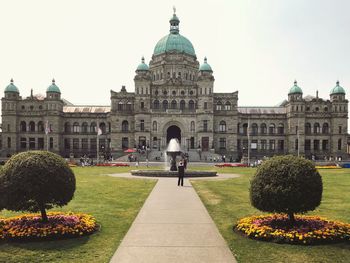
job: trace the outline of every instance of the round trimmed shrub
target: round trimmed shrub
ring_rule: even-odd
[[[251,181],[250,194],[251,204],[256,208],[262,211],[269,212],[275,212],[288,214],[291,223],[295,223],[294,213],[303,213],[313,210],[320,205],[323,190],[322,179],[312,162],[303,158],[290,155],[274,157],[266,161],[258,168],[256,173]]]
[[[43,222],[49,221],[45,210],[57,206],[62,207],[68,203],[73,197],[75,190],[76,183],[74,173],[62,157],[51,152],[43,151],[28,151],[14,155],[7,161],[2,170],[0,176],[0,193],[2,201],[0,201],[0,208],[4,208],[13,211],[20,211],[41,212]]]

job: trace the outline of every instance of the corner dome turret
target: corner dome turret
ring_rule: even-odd
[[[344,88],[339,85],[339,81],[337,81],[336,84],[336,86],[331,90],[330,95],[341,94],[345,95],[345,91]]]
[[[6,87],[4,92],[8,92],[19,93],[19,89],[12,83],[14,82],[12,78],[10,81],[10,84]]]
[[[59,93],[59,94],[61,93],[59,88],[55,83],[55,78],[54,80],[53,78],[52,83],[47,89],[46,92],[55,93]]]
[[[303,94],[302,89],[297,85],[297,81],[295,79],[294,84],[294,86],[290,89],[288,95],[295,94]]]
[[[194,48],[191,42],[185,37],[179,34],[179,25],[180,21],[176,14],[175,13],[175,7],[174,9],[174,13],[169,22],[170,22],[170,34],[167,35],[159,40],[156,45],[154,49],[153,55],[157,55],[165,53],[172,51],[175,51],[181,53],[185,53],[192,56],[196,57]]]
[[[144,57],[142,57],[141,62],[138,66],[136,70],[137,71],[147,71],[149,70],[149,66],[145,63],[145,61]]]
[[[199,70],[202,71],[213,72],[211,66],[207,63],[207,59],[205,56],[204,61],[204,63],[200,66]]]

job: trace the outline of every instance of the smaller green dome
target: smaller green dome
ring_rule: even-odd
[[[11,79],[10,84],[5,88],[5,92],[10,92],[19,93],[19,92],[18,88],[12,83],[14,82],[13,79]]]
[[[294,84],[294,85],[290,90],[288,94],[290,95],[291,94],[303,94],[302,89],[297,85],[297,81],[295,79]]]
[[[204,61],[204,63],[200,66],[199,70],[202,71],[204,71],[213,72],[211,66],[207,63],[207,59],[205,56]]]
[[[55,84],[55,80],[53,78],[52,82],[52,86],[51,84],[47,89],[46,92],[61,93],[59,87]]]
[[[146,63],[145,65],[144,58],[143,56],[140,64],[139,64],[136,71],[148,71],[149,69],[148,65]]]
[[[336,86],[331,90],[330,95],[339,94],[345,94],[345,92],[344,88],[339,85],[339,81],[337,81],[336,84]]]

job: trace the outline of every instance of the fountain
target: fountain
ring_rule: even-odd
[[[178,175],[177,170],[176,157],[182,154],[180,145],[178,139],[172,138],[170,141],[164,154],[165,164],[165,170],[132,170],[131,173],[134,176],[139,176],[160,177],[177,177]],[[185,177],[208,177],[217,176],[217,173],[214,171],[191,171],[185,170]],[[169,166],[168,157],[170,157],[170,170]]]

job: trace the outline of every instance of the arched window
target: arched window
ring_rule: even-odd
[[[122,132],[128,132],[129,130],[129,126],[128,121],[124,120],[122,123]]]
[[[278,134],[284,134],[284,124],[280,123],[278,126]]]
[[[177,104],[176,100],[172,100],[171,103],[171,107],[172,109],[176,109],[177,108]]]
[[[320,133],[320,124],[319,123],[315,123],[314,126],[314,134],[316,134]]]
[[[190,100],[189,103],[189,108],[190,110],[194,110],[195,109],[195,105],[193,100]]]
[[[82,132],[84,133],[88,133],[88,123],[84,122],[82,124]]]
[[[185,109],[185,102],[186,101],[182,100],[180,102],[180,109],[183,110]]]
[[[267,134],[267,125],[264,123],[263,122],[260,126],[260,133],[263,134]]]
[[[220,121],[219,126],[219,132],[226,132],[226,122],[224,121]]]
[[[73,132],[75,133],[79,133],[80,132],[80,128],[79,123],[75,122],[73,125]]]
[[[95,122],[92,122],[90,126],[90,132],[93,133],[97,133],[97,129],[96,128],[97,126]]]
[[[311,134],[311,124],[310,123],[306,123],[305,126],[305,134]]]
[[[220,101],[218,101],[216,105],[216,110],[222,110],[222,102]]]
[[[155,100],[153,104],[153,108],[155,109],[159,109],[159,105],[160,105],[158,100]]]
[[[131,111],[132,110],[132,106],[131,102],[127,102],[126,105],[126,109],[127,111]]]
[[[168,109],[168,102],[169,101],[165,100],[162,102],[163,108],[164,110]]]
[[[257,135],[258,133],[258,125],[255,123],[253,123],[252,126],[251,134],[253,135]]]
[[[275,134],[275,126],[276,128],[275,123],[274,125],[273,123],[269,125],[269,134]]]
[[[35,124],[32,120],[30,123],[29,121],[29,131],[31,132],[35,132]]]
[[[155,121],[153,121],[152,127],[153,131],[155,131],[156,133],[157,129],[157,122]]]
[[[68,123],[67,121],[64,125],[64,131],[65,133],[69,133],[71,130],[69,121]]]
[[[340,151],[342,148],[342,139],[338,139],[338,150]]]
[[[231,104],[228,100],[225,104],[225,110],[231,110]]]
[[[106,124],[103,122],[102,121],[99,125],[100,130],[101,128],[102,134],[104,134],[106,133]]]
[[[193,132],[195,132],[195,122],[193,121],[191,121],[190,127],[190,131]]]
[[[44,132],[44,125],[42,121],[39,121],[37,125],[38,131],[40,132]]]
[[[26,132],[27,131],[26,122],[25,121],[21,121],[20,126],[20,131],[22,132]]]
[[[324,134],[328,134],[329,132],[329,124],[328,123],[324,123],[322,127],[322,133]]]
[[[245,123],[243,125],[243,130],[242,131],[243,135],[247,135],[248,129],[248,125],[249,124]]]

